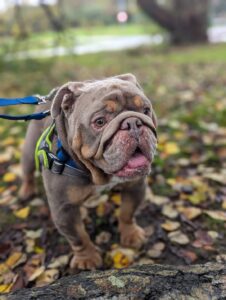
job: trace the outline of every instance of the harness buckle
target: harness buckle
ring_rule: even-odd
[[[53,173],[58,174],[59,174],[59,175],[63,173],[65,166],[65,164],[58,162],[60,161],[54,160],[53,161],[51,168],[50,168]]]

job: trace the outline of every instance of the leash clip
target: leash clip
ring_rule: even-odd
[[[47,103],[46,98],[46,96],[42,96],[38,94],[37,95],[33,95],[40,101],[37,103],[38,105],[42,104],[46,104]]]

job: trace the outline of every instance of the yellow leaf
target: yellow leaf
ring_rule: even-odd
[[[114,267],[119,269],[122,268],[127,267],[133,262],[135,257],[135,253],[132,249],[124,248],[116,248],[111,252],[111,256],[113,261],[113,265]]]
[[[4,140],[1,144],[4,146],[14,145],[16,140],[15,139],[14,137],[9,137],[5,139]]]
[[[0,195],[5,189],[5,187],[0,187]]]
[[[16,211],[14,211],[14,215],[17,217],[22,219],[26,219],[28,216],[30,212],[30,207],[26,206],[28,207],[25,207]]]
[[[13,284],[12,283],[10,284],[4,284],[0,285],[0,293],[6,293],[10,292],[11,289]]]
[[[222,203],[222,208],[226,210],[226,199],[224,199]]]
[[[129,261],[128,257],[124,254],[120,252],[116,252],[114,256],[113,255],[113,259],[114,267],[117,268],[121,268],[128,267],[129,265]]]
[[[168,221],[166,222],[162,224],[161,223],[161,227],[167,231],[173,231],[179,228],[180,227],[180,223],[178,222]]]
[[[113,203],[119,206],[120,204],[121,206],[121,195],[119,194],[115,194],[113,195],[112,195],[111,199]]]
[[[177,144],[173,142],[169,142],[165,144],[163,148],[163,152],[168,155],[172,155],[176,154],[180,152],[180,150]]]
[[[14,252],[13,254],[9,256],[9,257],[6,261],[6,265],[12,268],[20,258],[21,258],[22,254],[21,252]]]
[[[197,191],[187,197],[190,202],[195,205],[205,201],[207,196],[206,197],[206,193],[201,190],[197,190]]]
[[[42,254],[44,251],[44,249],[40,247],[36,246],[34,248],[35,253],[40,254]]]
[[[165,181],[171,186],[174,186],[177,182],[175,178],[170,178]]]
[[[1,275],[8,271],[9,270],[8,266],[4,263],[1,263],[0,266],[0,275]]]
[[[121,212],[120,208],[116,208],[114,211],[114,215],[117,219],[120,215],[120,210]]]
[[[3,176],[3,181],[9,183],[7,182],[12,182],[16,180],[17,176],[13,173],[9,173],[11,172],[7,173]]]
[[[97,216],[102,217],[105,215],[105,203],[100,203],[97,208],[96,210]]]

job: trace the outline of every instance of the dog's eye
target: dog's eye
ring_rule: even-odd
[[[145,115],[149,115],[151,110],[149,109],[151,108],[148,107],[144,108],[144,113]]]
[[[94,123],[95,123],[95,125],[99,128],[103,127],[106,123],[107,122],[105,118],[103,117],[99,117],[101,118],[96,119]]]

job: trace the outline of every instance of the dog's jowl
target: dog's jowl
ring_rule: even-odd
[[[80,206],[90,197],[105,189],[110,188],[116,185],[121,185],[122,195],[122,201],[118,223],[121,244],[128,247],[140,248],[145,241],[145,231],[135,223],[134,214],[144,197],[145,187],[145,178],[150,172],[157,142],[156,131],[156,118],[150,101],[145,95],[133,74],[126,74],[100,80],[80,82],[70,82],[59,88],[53,99],[48,102],[52,116],[44,121],[32,121],[28,128],[22,159],[23,169],[23,182],[20,192],[20,198],[29,199],[35,192],[34,173],[36,164],[41,170],[53,221],[61,234],[65,236],[72,248],[74,255],[71,261],[71,268],[88,269],[93,269],[101,266],[102,262],[101,254],[88,235],[80,215]],[[44,110],[41,104],[38,109]]]

